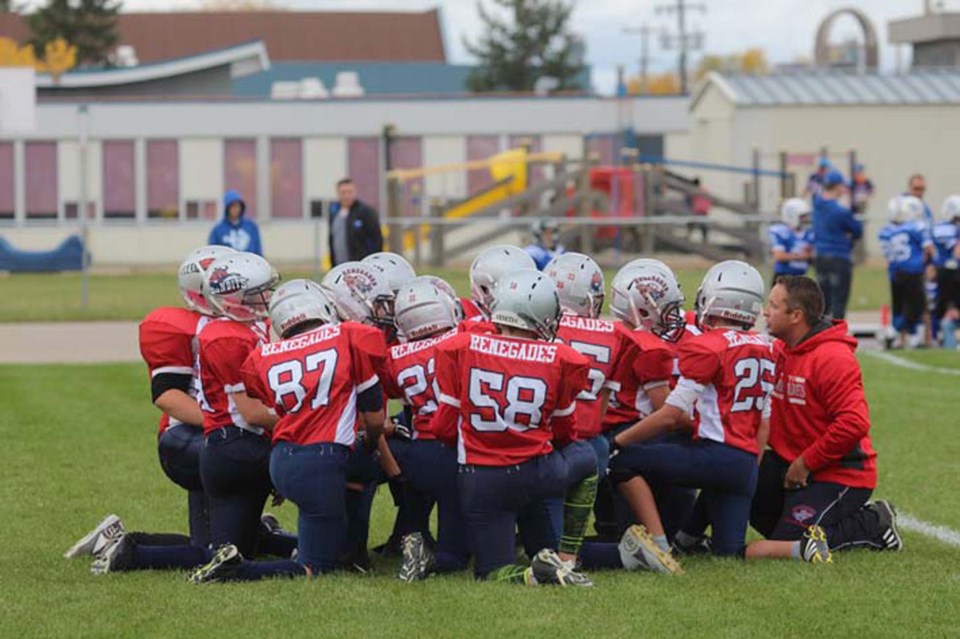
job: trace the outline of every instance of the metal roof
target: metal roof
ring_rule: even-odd
[[[730,101],[739,106],[756,107],[768,106],[899,105],[919,105],[960,104],[960,71],[927,70],[898,75],[864,74],[817,72],[743,76],[712,73],[695,89],[690,103],[693,110],[709,86],[716,86]]]

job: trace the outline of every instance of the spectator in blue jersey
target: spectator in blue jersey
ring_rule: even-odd
[[[943,348],[953,349],[957,348],[956,331],[960,322],[960,240],[960,195],[951,195],[945,201],[941,210],[940,220],[933,229],[933,240],[936,251],[934,262],[937,269],[937,302],[935,310],[935,318],[939,318]]]
[[[818,169],[809,175],[805,190],[805,194],[814,197],[818,196],[822,193],[826,176],[833,169],[827,157],[821,157],[818,162]]]
[[[890,282],[894,328],[899,334],[894,346],[917,346],[923,337],[915,333],[926,311],[926,298],[924,275],[927,260],[933,256],[933,246],[929,230],[924,220],[924,206],[920,199],[910,195],[902,195],[894,198],[889,202],[890,223],[883,227],[878,236],[887,263]],[[929,333],[926,337],[929,345]]]
[[[224,218],[211,230],[207,244],[227,246],[240,251],[263,255],[258,225],[252,220],[245,217],[246,204],[238,191],[231,189],[224,194]]]
[[[565,249],[559,242],[559,227],[557,223],[551,220],[540,220],[532,224],[532,232],[534,239],[534,243],[524,247],[524,251],[533,259],[537,269],[541,271],[556,257],[564,253]]]
[[[846,191],[844,175],[832,168],[823,179],[823,193],[813,198],[814,263],[818,282],[824,294],[827,312],[836,319],[844,319],[852,280],[852,250],[854,242],[862,237],[863,227],[850,210],[839,201]]]
[[[850,194],[851,207],[855,214],[865,214],[867,206],[874,193],[874,186],[871,180],[867,176],[865,172],[865,168],[863,164],[855,164],[853,174],[850,185]]]
[[[779,275],[805,275],[810,265],[813,251],[813,231],[809,228],[811,208],[806,200],[799,198],[789,198],[781,207],[782,222],[772,225],[768,231],[769,247],[774,263],[774,282]]]

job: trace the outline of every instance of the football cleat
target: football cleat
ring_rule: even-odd
[[[425,541],[422,533],[416,532],[404,536],[402,542],[402,563],[398,573],[398,579],[405,582],[412,582],[422,580],[428,577],[433,567],[435,559],[434,555]]]
[[[660,548],[652,537],[642,525],[632,525],[624,532],[618,547],[623,567],[629,570],[643,569],[651,571],[672,574],[683,574],[683,569],[669,551],[665,551]]]
[[[802,560],[811,563],[832,563],[832,554],[829,547],[824,529],[818,525],[814,525],[807,528],[800,542],[800,553]]]
[[[710,554],[712,553],[712,543],[710,537],[704,536],[691,537],[692,540],[681,541],[678,534],[674,539],[671,545],[673,554],[680,556],[688,556]]]
[[[903,540],[897,527],[897,513],[893,504],[885,500],[877,500],[872,505],[879,518],[879,523],[885,550],[899,551],[903,549]]]
[[[232,544],[226,544],[219,547],[208,563],[195,569],[188,577],[188,581],[194,584],[213,583],[227,581],[232,578],[244,560],[236,546]]]
[[[551,584],[566,586],[593,587],[593,583],[588,576],[573,569],[564,562],[552,549],[542,549],[532,559],[530,567],[534,581],[538,584]]]
[[[289,534],[282,526],[276,516],[270,513],[265,513],[260,517],[261,529],[267,534]]]
[[[109,514],[95,528],[77,542],[63,554],[68,559],[84,555],[95,556],[107,546],[112,539],[124,534],[125,530],[122,522],[116,514]]]
[[[128,568],[133,552],[134,544],[130,537],[122,533],[109,539],[106,545],[99,550],[95,555],[90,568],[92,574],[100,575],[112,572],[119,572]]]

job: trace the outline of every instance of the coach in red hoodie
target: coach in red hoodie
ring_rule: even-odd
[[[769,448],[763,455],[751,516],[751,525],[770,540],[797,541],[808,527],[816,523],[825,530],[831,550],[859,547],[899,550],[903,544],[896,527],[896,512],[890,503],[880,500],[867,504],[876,483],[876,456],[869,437],[870,421],[859,364],[854,354],[858,342],[848,335],[846,322],[822,317],[825,305],[822,292],[815,280],[804,276],[781,276],[770,292],[765,313],[769,333],[781,341],[777,348],[775,384],[770,406]]]

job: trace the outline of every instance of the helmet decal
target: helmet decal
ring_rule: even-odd
[[[230,272],[228,266],[222,266],[215,269],[208,278],[210,289],[213,294],[223,295],[243,290],[248,283],[249,279],[237,273]]]

